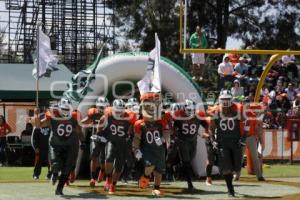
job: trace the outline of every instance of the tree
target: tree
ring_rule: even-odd
[[[127,39],[131,39],[135,42],[139,44],[141,51],[149,51],[154,48],[154,35],[156,31],[161,41],[161,55],[168,57],[172,57],[174,60],[180,56],[179,51],[179,36],[178,34],[179,26],[178,22],[179,18],[179,10],[178,3],[176,7],[177,0],[136,0],[132,1],[126,0],[116,0],[115,4],[116,6],[116,23],[119,30],[118,35]]]
[[[210,42],[210,47],[220,47],[225,48],[228,36],[243,40],[246,46],[253,45],[262,49],[285,49],[290,48],[295,49],[299,48],[300,34],[300,1],[294,0],[284,1],[286,0],[192,0],[188,0],[188,33],[194,33],[196,25],[201,25],[205,30]],[[154,33],[157,32],[161,41],[162,51],[162,55],[169,57],[178,62],[182,56],[179,53],[179,0],[115,0],[117,25],[120,36],[126,38],[125,40],[133,40],[140,44],[140,50],[150,51],[154,46]]]

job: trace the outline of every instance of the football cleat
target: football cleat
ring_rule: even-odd
[[[157,189],[153,189],[152,191],[152,195],[155,197],[163,197],[164,196],[163,192]]]
[[[55,192],[55,195],[64,195],[62,191],[64,189],[62,188],[57,188]]]
[[[95,187],[96,181],[93,179],[91,179],[90,182],[90,187]]]
[[[109,191],[108,193],[110,194],[114,194],[115,192],[115,187],[117,187],[113,184],[110,184]]]
[[[75,171],[72,170],[70,173],[69,178],[70,183],[74,183],[75,181],[75,176],[76,178],[75,174]]]
[[[112,183],[112,178],[106,178],[106,181],[104,185],[104,191],[109,191],[110,186]]]
[[[209,186],[213,185],[212,184],[212,178],[211,177],[207,177],[206,181],[206,185]]]
[[[103,179],[105,174],[101,169],[100,172],[99,172],[97,180],[99,184]]]
[[[51,179],[52,186],[53,185],[55,185],[58,179],[58,175],[54,174],[52,174]]]
[[[144,177],[146,176],[141,176],[139,180],[139,188],[144,189],[146,189],[149,185],[149,178]]]

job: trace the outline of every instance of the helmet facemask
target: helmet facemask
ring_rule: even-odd
[[[61,99],[61,101],[59,103],[59,112],[61,116],[65,118],[69,118],[71,115],[72,107],[69,101],[70,100],[65,99]]]
[[[225,108],[231,107],[232,103],[232,99],[228,98],[223,98],[225,99],[220,99],[220,105]]]
[[[116,99],[113,103],[112,109],[113,113],[113,115],[117,118],[121,118],[124,114],[126,110],[125,105],[126,104],[122,101],[124,100],[118,99]]]

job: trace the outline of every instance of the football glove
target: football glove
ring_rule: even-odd
[[[142,157],[142,151],[141,153],[140,149],[136,149],[135,152],[135,158],[139,161]]]
[[[107,141],[107,139],[105,137],[97,135],[93,135],[90,137],[92,141],[102,143],[106,143]]]

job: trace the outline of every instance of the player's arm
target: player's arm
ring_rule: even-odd
[[[100,119],[97,125],[97,133],[99,134],[103,134],[103,132],[107,126],[108,124],[107,120],[107,116],[105,115],[103,115]]]
[[[91,120],[89,116],[87,116],[85,117],[81,120],[82,125],[83,124],[90,124],[91,122]]]
[[[132,150],[137,160],[140,160],[142,158],[142,154],[140,150],[141,140],[142,130],[143,122],[141,120],[137,120],[139,121],[136,121],[133,127],[133,135]]]
[[[35,126],[38,128],[50,127],[51,126],[50,122],[51,116],[50,112],[46,112],[45,117],[44,119],[40,119],[39,114],[39,109],[35,109],[35,113],[34,120]]]

